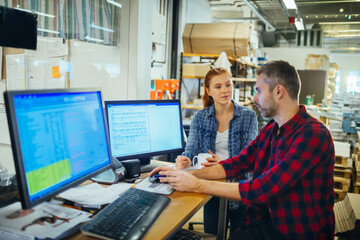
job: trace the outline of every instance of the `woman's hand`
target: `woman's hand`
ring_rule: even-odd
[[[175,167],[180,170],[183,169],[185,169],[191,165],[191,161],[188,157],[179,155],[179,157],[178,155],[175,161]]]
[[[207,167],[211,166],[216,165],[221,161],[221,159],[209,150],[209,154],[213,155],[212,156],[212,158],[207,158],[207,162],[205,163],[203,163],[201,164]]]

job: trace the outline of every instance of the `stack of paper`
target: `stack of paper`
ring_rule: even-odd
[[[57,204],[45,202],[33,208],[33,211],[26,215],[20,214],[22,211],[20,203],[18,202],[0,209],[0,239],[35,239],[57,239],[62,237],[73,230],[77,230],[80,224],[89,220],[89,217],[93,214],[75,209],[64,207]]]
[[[339,233],[348,231],[354,229],[356,220],[360,220],[360,196],[359,194],[347,193],[347,194],[344,200],[340,202],[335,203],[334,207],[335,219],[335,233]]]

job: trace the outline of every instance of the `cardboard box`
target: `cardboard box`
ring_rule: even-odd
[[[189,77],[193,77],[204,78],[207,73],[211,68],[211,64],[209,63],[206,63],[202,64],[183,64],[183,69],[182,74],[183,78]]]
[[[308,54],[306,59],[305,62],[305,69],[310,70],[325,70],[325,71],[329,70],[330,65],[329,61],[329,57],[326,55],[318,55]]]
[[[241,56],[249,56],[250,52],[250,47],[251,25],[243,23],[195,23],[193,24],[187,24],[185,27],[182,38],[183,38],[184,51],[185,53],[202,54],[219,54],[222,52],[226,52],[228,56],[240,57]]]

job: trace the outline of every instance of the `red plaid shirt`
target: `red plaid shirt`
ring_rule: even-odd
[[[239,181],[239,190],[243,202],[249,206],[244,223],[248,226],[252,224],[270,211],[271,218],[274,228],[289,239],[333,239],[335,226],[333,209],[334,199],[333,179],[334,163],[334,148],[332,138],[327,128],[320,122],[309,115],[304,106],[300,106],[300,111],[290,120],[279,128],[277,123],[273,119],[262,129],[254,141],[237,156],[220,162],[226,172],[227,178],[238,177],[249,171],[254,170],[254,177],[250,180]]]

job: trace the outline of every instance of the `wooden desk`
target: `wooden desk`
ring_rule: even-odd
[[[191,193],[186,193],[175,191],[168,197],[172,200],[170,203],[146,235],[144,239],[152,240],[155,239],[165,239],[169,237],[173,232],[179,228],[208,201],[211,197],[207,195],[203,194]]]
[[[162,239],[166,239],[169,237],[188,220],[204,205],[210,200],[211,196],[204,194],[193,193],[189,193],[174,191],[173,193],[167,196],[171,200],[169,204],[166,208],[161,214],[161,215],[147,233],[143,239],[146,240]],[[65,239],[72,240],[81,240],[96,239],[96,238],[84,235],[83,233],[78,233]],[[152,163],[160,163],[165,165],[174,164],[172,163],[152,160]],[[143,179],[147,177],[149,173],[143,173],[140,178]]]
[[[186,193],[175,191],[171,195],[167,196],[171,199],[170,203],[148,232],[143,239],[147,240],[162,239],[166,239],[169,237],[188,220],[194,214],[212,197],[204,194],[190,193]],[[78,233],[65,239],[74,240],[83,240],[96,239],[96,238],[85,235],[81,233]]]

